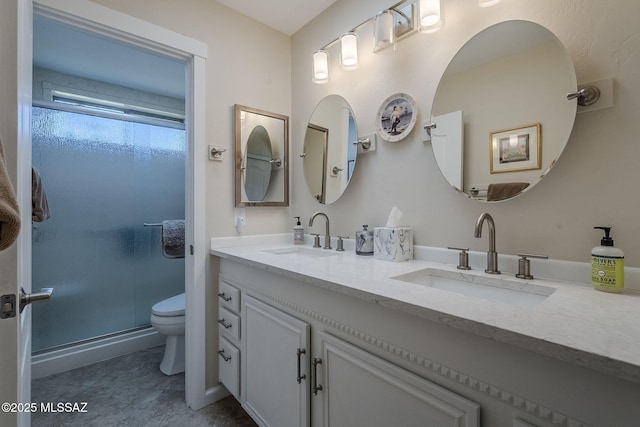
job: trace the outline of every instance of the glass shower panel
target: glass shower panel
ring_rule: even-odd
[[[181,130],[43,108],[33,107],[33,165],[40,171],[52,216],[42,223],[33,223],[33,290],[54,286],[54,295],[47,304],[33,305],[33,352],[149,324],[151,305],[163,299],[184,292],[184,260],[163,258],[161,248],[161,227],[144,227],[142,223],[159,223],[165,219],[184,219],[185,137]]]

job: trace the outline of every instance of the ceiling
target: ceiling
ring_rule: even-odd
[[[219,3],[237,11],[251,18],[290,36],[334,3],[337,0],[215,0]]]

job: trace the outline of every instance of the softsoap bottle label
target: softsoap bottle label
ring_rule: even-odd
[[[598,256],[592,255],[592,282],[593,286],[600,290],[610,292],[622,292],[624,288],[624,257],[616,257]]]

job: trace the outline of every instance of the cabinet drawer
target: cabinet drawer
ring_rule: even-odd
[[[231,337],[237,340],[241,339],[240,338],[240,317],[236,314],[230,311],[223,307],[219,307],[219,313],[218,320],[219,328],[222,333]]]
[[[220,381],[236,399],[239,399],[240,362],[240,350],[223,337],[219,337],[219,349],[218,353],[219,357],[219,377]]]
[[[240,313],[240,290],[224,281],[220,279],[219,284],[219,291],[218,295],[219,305],[227,308],[236,313]]]

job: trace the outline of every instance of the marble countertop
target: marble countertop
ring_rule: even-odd
[[[354,297],[512,345],[622,378],[640,384],[640,292],[626,291],[622,294],[612,294],[596,291],[587,282],[569,281],[565,278],[587,278],[588,263],[551,262],[545,271],[544,263],[532,265],[532,273],[557,271],[561,278],[524,280],[515,278],[510,271],[514,271],[518,258],[501,256],[502,279],[554,288],[555,292],[531,308],[486,300],[428,286],[396,280],[391,277],[429,268],[461,273],[456,269],[457,253],[444,249],[414,246],[417,259],[401,262],[391,262],[356,255],[352,245],[353,240],[345,242],[345,252],[331,251],[333,256],[285,256],[267,251],[284,248],[293,248],[290,234],[211,239],[210,254],[281,275],[309,284]],[[472,253],[469,258],[472,269],[469,274],[481,280],[490,276],[483,271],[484,253]],[[325,251],[313,248],[307,235],[304,251]]]

